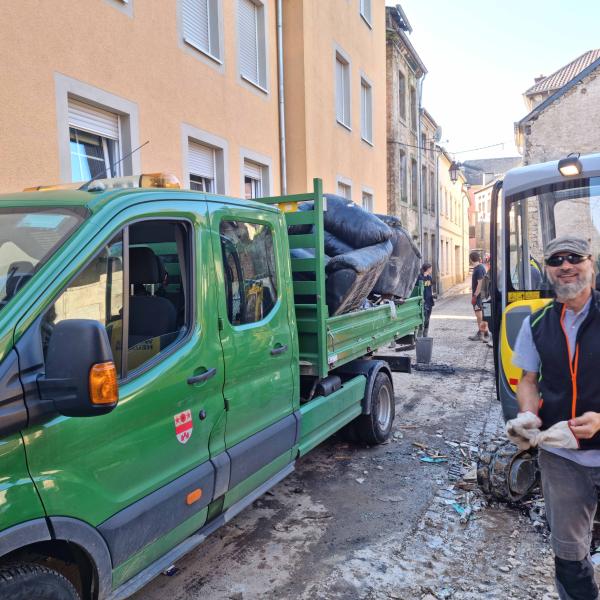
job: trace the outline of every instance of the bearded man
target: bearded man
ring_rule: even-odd
[[[516,391],[520,410],[518,417],[507,423],[508,436],[523,449],[532,438],[530,433],[536,431],[537,439],[554,440],[548,445],[539,442],[539,461],[548,522],[555,559],[556,586],[561,599],[598,599],[598,588],[594,580],[594,570],[589,555],[593,521],[597,507],[600,481],[600,294],[594,290],[594,269],[589,242],[575,236],[563,236],[550,241],[544,252],[546,274],[557,298],[524,321],[516,342],[513,363],[524,371]]]

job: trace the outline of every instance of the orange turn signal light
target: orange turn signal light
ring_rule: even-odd
[[[199,488],[194,490],[187,495],[186,501],[187,505],[190,505],[198,501],[202,496],[202,489]]]
[[[101,405],[112,404],[116,404],[118,400],[118,389],[116,368],[113,361],[94,364],[91,368],[89,374],[89,383],[90,397],[92,404]]]

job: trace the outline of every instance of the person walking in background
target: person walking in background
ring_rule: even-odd
[[[485,266],[481,262],[481,255],[476,251],[472,251],[469,255],[469,259],[473,267],[472,278],[472,290],[471,301],[477,321],[478,329],[476,333],[468,338],[470,341],[482,341],[486,343],[490,343],[490,337],[487,324],[483,319],[482,292],[483,283],[487,273]]]
[[[429,323],[431,314],[434,304],[432,281],[432,265],[429,263],[424,263],[421,267],[421,271],[418,278],[418,281],[423,282],[424,290],[424,322],[420,331],[423,337],[427,337],[428,335]]]

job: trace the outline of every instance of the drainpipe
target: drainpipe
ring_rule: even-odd
[[[279,125],[280,165],[281,195],[287,195],[287,176],[286,153],[285,116],[284,81],[283,46],[283,28],[282,19],[283,17],[282,0],[277,0],[277,47],[278,69],[278,99]]]
[[[422,92],[423,82],[426,74],[424,73],[418,80],[417,84],[418,96],[418,111],[417,134],[417,179],[418,201],[419,246],[422,256],[424,252],[423,243],[423,198],[422,165],[422,156],[423,148],[421,148],[422,114]]]

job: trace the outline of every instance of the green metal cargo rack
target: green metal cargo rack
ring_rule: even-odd
[[[422,293],[416,293],[401,303],[388,303],[331,317],[328,312],[325,289],[324,212],[327,208],[320,179],[315,179],[312,193],[264,198],[258,200],[264,203],[278,206],[284,213],[288,227],[304,225],[311,233],[288,233],[290,250],[300,248],[314,252],[314,258],[291,258],[296,317],[298,326],[300,357],[300,369],[302,374],[324,377],[332,370],[355,359],[371,354],[377,349],[414,332],[423,322],[423,306]],[[299,211],[297,204],[309,201],[314,203],[314,210]],[[314,280],[296,280],[299,273],[314,273]]]

